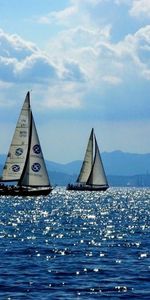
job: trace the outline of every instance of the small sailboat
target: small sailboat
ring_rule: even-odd
[[[32,111],[30,105],[30,94],[28,91],[23,105],[21,111],[16,127],[9,150],[3,170],[1,179],[0,190],[0,195],[36,196],[41,195],[48,195],[52,191],[52,187],[50,183],[42,151],[33,116]]]
[[[95,134],[94,133],[94,129],[92,129],[89,139],[84,159],[80,172],[75,185],[71,184],[68,184],[67,189],[67,190],[92,191],[103,191],[107,190],[109,186],[107,180],[107,179],[103,165],[100,154]]]

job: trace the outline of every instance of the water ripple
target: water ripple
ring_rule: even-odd
[[[141,189],[113,188],[104,193],[86,192],[73,192],[57,187],[50,196],[33,198],[12,197],[0,197],[0,248],[1,252],[0,275],[0,299],[63,299],[104,299],[110,298],[115,299],[150,299],[149,281],[150,275],[150,244],[149,240],[150,226],[150,189]]]

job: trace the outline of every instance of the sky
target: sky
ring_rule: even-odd
[[[101,153],[119,150],[134,153],[150,153],[150,0],[20,0],[0,0],[0,129],[0,153],[7,153],[20,111],[27,92],[31,90],[31,105],[45,159],[57,162],[64,163],[83,158],[87,141],[92,127],[94,127]]]

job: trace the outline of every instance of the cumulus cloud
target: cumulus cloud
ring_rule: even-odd
[[[49,41],[48,51],[53,59],[60,66],[59,71],[60,77],[69,81],[79,83],[79,81],[84,92],[79,92],[75,83],[71,89],[62,89],[67,100],[68,98],[67,92],[73,100],[75,109],[79,105],[80,108],[87,107],[91,112],[95,114],[94,107],[97,107],[98,114],[105,114],[105,108],[106,108],[108,116],[112,115],[112,106],[117,106],[120,111],[120,116],[126,111],[127,103],[130,103],[132,98],[132,107],[131,111],[134,111],[134,107],[137,97],[133,98],[132,92],[131,82],[138,82],[139,87],[143,84],[144,80],[150,81],[150,67],[148,58],[150,53],[149,40],[150,30],[149,26],[145,26],[125,35],[118,41],[113,40],[114,24],[121,30],[118,24],[113,23],[114,19],[107,19],[107,13],[104,20],[102,12],[110,9],[110,5],[114,9],[122,6],[126,8],[126,14],[131,7],[130,13],[133,17],[133,12],[138,2],[139,11],[142,4],[148,8],[148,2],[125,0],[106,0],[101,1],[75,0],[70,0],[70,6],[62,10],[56,12],[52,12],[48,15],[49,21],[59,25],[61,22],[61,28],[54,38]],[[131,86],[125,93],[129,94],[125,100],[122,94],[123,87]],[[69,102],[63,99],[63,103],[65,103],[65,107],[69,106]],[[56,95],[56,103],[58,103],[58,98]],[[53,94],[52,100],[55,98]],[[141,111],[140,106],[139,117]]]
[[[143,17],[148,17],[149,19],[150,15],[150,1],[148,0],[133,0],[133,1],[130,11],[131,16],[138,17],[142,16]]]
[[[76,66],[80,66],[82,73],[87,80],[87,84],[93,85],[93,79],[96,84],[102,85],[106,82],[113,85],[118,85],[129,78],[135,72],[140,77],[148,79],[149,69],[149,60],[147,59],[150,52],[150,26],[143,27],[133,34],[129,34],[122,40],[116,43],[111,42],[111,28],[109,25],[100,29],[94,28],[90,29],[81,27],[78,27],[61,32],[57,38],[50,42],[49,52],[54,53],[54,49],[56,49],[55,54],[58,59],[64,62],[66,57],[71,60],[76,61]],[[74,73],[79,75],[74,67]]]
[[[65,24],[67,19],[67,23],[68,21],[68,19],[72,18],[78,11],[77,7],[75,6],[72,6],[68,7],[60,11],[54,11],[50,13],[47,14],[47,15],[37,18],[34,19],[39,23],[44,24],[50,24],[54,22],[61,23]]]
[[[5,32],[1,29],[0,30],[0,56],[7,57],[13,57],[18,59],[22,59],[32,54],[32,53],[36,53],[39,50],[36,45],[28,41],[24,41],[21,37],[15,34],[11,34],[11,35]]]
[[[15,79],[17,79],[24,82],[28,82],[30,79],[30,82],[35,83],[40,82],[46,82],[52,80],[52,81],[58,77],[57,74],[57,70],[55,66],[49,61],[47,57],[43,55],[38,53],[35,53],[27,57],[22,61],[17,63],[14,71]]]
[[[43,52],[34,44],[24,40],[18,35],[11,35],[7,33],[0,29],[0,63],[1,71],[0,80],[8,82],[16,82],[20,81],[25,82],[39,82],[59,80],[60,75],[64,74],[64,79],[68,78],[73,80],[79,78],[83,77],[82,73],[77,63],[72,63],[72,68],[70,63],[66,63],[64,67],[65,71],[66,72],[62,72],[60,66],[57,66],[47,54]]]
[[[131,35],[131,34],[127,35],[123,42],[118,43],[117,50],[122,59],[126,59],[125,60],[130,59],[130,64],[128,63],[127,65],[129,70],[130,67],[131,69],[131,63],[132,63],[132,67],[134,72],[138,74],[139,77],[142,77],[148,80],[149,80],[149,76],[148,76],[150,69],[149,56],[150,58],[150,25],[148,25],[138,30],[135,34]],[[124,65],[125,65],[125,61],[124,60]]]
[[[116,110],[113,110],[112,107],[117,107],[118,114],[119,118],[130,118],[131,116],[137,118],[142,116],[147,118],[149,114],[145,114],[143,106],[147,107],[148,103],[148,97],[143,98],[141,93],[143,86],[147,88],[150,77],[150,66],[149,62],[150,50],[150,26],[148,25],[138,29],[133,32],[126,35],[119,41],[112,41],[113,29],[112,25],[108,23],[102,26],[93,26],[93,22],[89,23],[89,18],[83,27],[82,21],[78,26],[73,25],[71,28],[66,28],[60,31],[56,38],[50,41],[49,46],[50,54],[55,53],[54,57],[63,63],[66,57],[70,60],[74,61],[79,66],[86,79],[82,86],[84,92],[76,95],[78,95],[81,110],[85,106],[89,114],[96,116],[101,117],[107,114],[108,118],[116,118]],[[127,4],[120,1],[115,4]],[[139,97],[142,97],[142,102],[138,101]],[[135,106],[137,109],[137,114],[135,114]],[[128,112],[129,104],[130,106],[130,112]],[[76,102],[73,96],[74,101]]]
[[[21,81],[36,81],[40,79],[45,78],[52,76],[52,77],[56,76],[56,69],[54,65],[50,61],[34,44],[29,42],[22,39],[17,35],[10,35],[1,30],[0,31],[0,54],[1,80],[6,81],[10,81],[14,82]]]
[[[0,67],[1,71],[0,78],[0,82],[1,90],[9,91],[7,90],[12,88],[12,84],[18,85],[21,84],[27,87],[33,88],[35,85],[38,92],[40,89],[47,92],[51,96],[44,97],[48,100],[42,101],[42,105],[49,107],[51,105],[52,108],[59,107],[77,107],[79,104],[79,99],[81,98],[76,96],[80,94],[75,87],[75,83],[79,81],[83,82],[85,79],[84,71],[75,60],[71,59],[66,59],[60,63],[60,62],[55,63],[51,56],[50,56],[41,50],[34,44],[22,39],[19,35],[11,35],[7,33],[0,29]],[[51,87],[53,95],[51,95],[49,87]],[[64,84],[65,88],[62,88],[62,83]],[[64,94],[64,98],[62,95],[62,90]],[[73,95],[73,90],[74,92],[74,98]]]
[[[69,2],[70,4],[62,10],[52,11],[42,16],[38,16],[34,18],[34,22],[35,21],[42,24],[55,24],[63,26],[69,27],[77,26],[77,24],[84,25],[82,26],[90,25],[90,23],[93,17],[93,14],[94,10],[97,11],[97,7],[101,6],[99,5],[102,5],[100,4],[111,0],[81,0],[83,1],[77,0],[70,0]],[[92,8],[92,13],[91,11]]]
[[[84,0],[82,1],[70,0],[70,6],[59,11],[54,11],[42,17],[47,19],[47,24],[53,22],[59,24],[64,24],[49,41],[45,53],[34,44],[24,40],[17,35],[13,35],[7,34],[1,30],[0,33],[0,42],[2,46],[0,52],[1,82],[14,82],[29,83],[33,85],[39,86],[38,91],[41,89],[41,84],[46,92],[43,103],[49,107],[58,108],[83,108],[83,104],[90,104],[90,98],[94,99],[95,107],[99,102],[101,98],[101,104],[99,110],[106,105],[105,94],[111,103],[118,100],[107,96],[108,90],[114,93],[114,89],[122,89],[123,84],[128,85],[131,81],[140,80],[150,80],[150,66],[149,62],[150,48],[150,26],[148,25],[133,32],[128,34],[119,41],[113,41],[113,25],[110,21],[98,23],[94,21],[94,15],[98,19],[96,14],[104,3],[110,6],[111,0],[102,1],[98,0]],[[126,2],[123,0],[114,0],[112,5],[118,6]],[[133,1],[132,9],[135,5],[136,1]]]

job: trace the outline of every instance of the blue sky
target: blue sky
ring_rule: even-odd
[[[119,149],[126,152],[145,153],[150,152],[150,20],[150,0],[35,0],[0,0],[0,116],[1,136],[0,153],[6,153],[12,136],[19,113],[27,91],[31,90],[31,103],[44,154],[47,159],[59,162],[67,162],[78,159],[82,159],[89,134],[92,127],[94,127],[101,151],[113,151]]]

